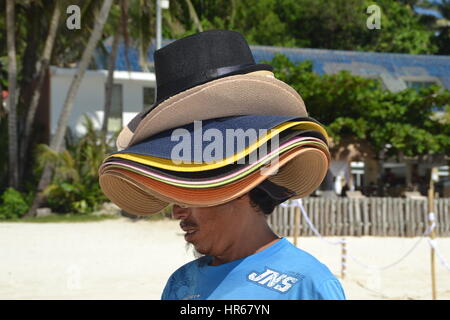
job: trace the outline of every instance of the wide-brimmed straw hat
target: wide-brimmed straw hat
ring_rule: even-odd
[[[119,151],[165,130],[182,126],[197,121],[237,115],[272,115],[306,117],[307,113],[302,97],[290,86],[274,77],[271,66],[263,64],[256,64],[249,47],[243,36],[238,32],[223,30],[209,30],[178,40],[155,52],[154,58],[157,87],[156,103],[134,117],[120,133],[116,143]]]
[[[231,201],[256,188],[260,188],[279,204],[288,199],[306,197],[321,185],[329,167],[330,157],[326,129],[316,120],[309,117],[302,99],[298,93],[287,84],[274,77],[271,66],[255,63],[249,47],[242,35],[236,32],[221,30],[214,30],[201,33],[178,40],[155,52],[155,69],[157,84],[156,102],[148,109],[137,115],[122,131],[117,140],[118,152],[108,155],[99,169],[99,183],[106,196],[120,207],[130,213],[143,216],[157,213],[170,203],[195,207],[215,206]],[[233,139],[230,146],[228,130],[234,131],[233,136],[246,137],[239,142]],[[187,138],[187,146],[180,141]],[[246,136],[249,131],[258,134]],[[196,126],[201,119],[201,129]]]

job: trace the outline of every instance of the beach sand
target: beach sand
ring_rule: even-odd
[[[0,299],[159,299],[168,277],[183,264],[194,259],[193,253],[186,249],[183,237],[177,221],[166,220],[156,221],[139,220],[135,222],[125,218],[96,222],[74,223],[0,223]],[[430,247],[426,239],[422,240],[411,254],[394,267],[384,270],[364,268],[348,257],[346,278],[341,279],[341,246],[329,244],[315,237],[300,237],[297,245],[323,262],[341,281],[348,299],[431,299]],[[348,253],[367,265],[384,266],[396,261],[404,255],[420,238],[349,237],[347,247]],[[437,299],[450,299],[450,272],[436,258]],[[440,238],[438,244],[441,252],[450,264],[450,238]],[[339,238],[326,238],[333,242]]]

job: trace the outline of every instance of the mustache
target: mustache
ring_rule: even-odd
[[[181,221],[179,225],[180,225],[181,228],[186,227],[196,227],[198,226],[195,222],[187,220],[182,220],[184,221]]]

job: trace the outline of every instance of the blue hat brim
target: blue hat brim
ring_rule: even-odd
[[[150,138],[111,155],[120,154],[133,154],[156,157],[164,159],[170,159],[176,161],[188,161],[192,162],[196,161],[195,156],[197,153],[203,155],[203,150],[212,142],[203,140],[205,132],[209,130],[222,133],[218,136],[224,140],[218,142],[223,148],[222,154],[224,159],[240,152],[257,141],[250,138],[244,139],[238,143],[237,139],[233,139],[232,146],[228,145],[231,141],[226,141],[227,135],[227,130],[241,130],[241,132],[245,132],[250,129],[260,132],[259,130],[269,130],[279,125],[289,121],[307,121],[314,122],[320,125],[318,121],[309,117],[266,115],[243,115],[205,120],[201,122],[201,130],[196,130],[193,123],[181,127],[168,130],[155,135]],[[183,133],[182,139],[187,139],[190,143],[190,152],[180,158],[178,154],[173,154],[174,148],[180,143],[181,139],[173,139],[174,132]],[[215,161],[218,159],[202,159],[203,162],[211,161]]]
[[[251,163],[249,154],[243,163],[234,163],[218,168],[206,171],[185,172],[179,171],[173,171],[152,166],[126,159],[115,157],[108,158],[105,162],[106,165],[111,162],[116,163],[130,164],[146,171],[154,172],[154,173],[174,179],[180,179],[186,181],[203,181],[213,179],[211,178],[217,179],[230,174],[252,164]],[[279,140],[279,146],[294,138],[301,137],[310,137],[320,139],[326,144],[326,139],[320,132],[311,130],[289,130],[281,134]],[[272,150],[270,140],[266,142],[267,150]]]

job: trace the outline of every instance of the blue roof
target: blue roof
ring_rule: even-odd
[[[450,56],[436,55],[421,55],[371,52],[335,50],[300,48],[290,48],[266,46],[253,45],[250,46],[255,59],[259,63],[264,60],[270,60],[274,57],[275,53],[281,53],[288,57],[291,61],[296,62],[308,60],[313,61],[313,71],[319,74],[330,74],[338,72],[341,70],[347,70],[354,74],[365,76],[377,76],[385,79],[385,83],[392,83],[395,87],[395,81],[401,77],[438,78],[444,87],[450,90]],[[136,48],[130,47],[128,54],[131,67],[131,71],[142,71],[139,65],[139,54]],[[124,45],[122,43],[119,47],[116,63],[116,70],[127,70]],[[96,57],[97,66],[102,69],[106,69],[105,58],[98,54]],[[153,66],[153,54],[155,47],[153,44],[148,51],[148,61]],[[164,40],[162,45],[166,45],[172,41]],[[110,46],[106,46],[109,51]],[[394,81],[389,82],[389,78]]]

